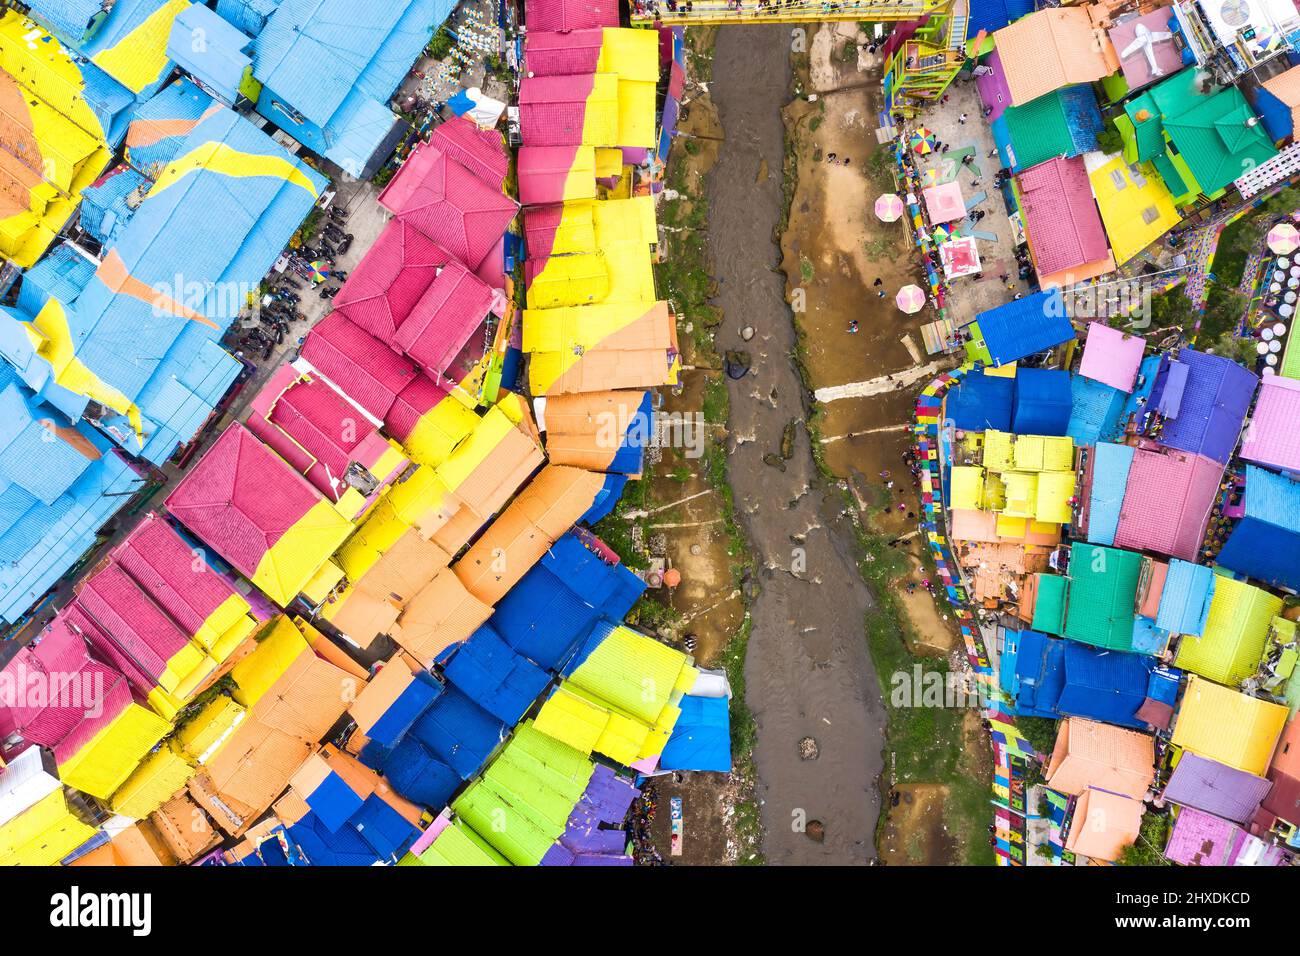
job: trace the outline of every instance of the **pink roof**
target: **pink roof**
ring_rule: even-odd
[[[470,268],[477,268],[496,245],[517,213],[517,203],[430,144],[426,144],[411,155],[379,196],[379,202],[401,219],[411,224]]]
[[[553,249],[555,235],[562,222],[565,208],[564,203],[549,203],[542,205],[529,206],[525,209],[523,219],[523,229],[525,242],[529,257],[548,257]]]
[[[189,634],[197,634],[201,626],[218,607],[236,593],[230,581],[206,565],[196,574],[195,556],[191,548],[161,515],[150,513],[111,553],[111,558],[149,593],[150,597]]]
[[[1125,392],[1132,392],[1147,341],[1140,336],[1130,335],[1099,322],[1090,322],[1079,373],[1084,376]]]
[[[152,601],[151,597],[118,565],[110,563],[107,567],[88,578],[75,598],[60,613],[88,639],[97,655],[121,671],[143,695],[149,692],[166,669],[167,661],[186,646],[190,637]]]
[[[401,392],[385,417],[384,422],[385,428],[389,434],[400,442],[405,440],[418,423],[420,418],[450,394],[422,371]]]
[[[1164,854],[1169,860],[1184,865],[1209,866],[1223,866],[1230,865],[1236,848],[1244,836],[1244,831],[1234,823],[1194,808],[1184,807],[1179,812]]]
[[[1105,259],[1108,254],[1107,240],[1082,157],[1064,158],[1058,157],[1019,173],[1018,179],[1026,229],[1039,275],[1046,275]]]
[[[1114,541],[1116,547],[1149,551],[1190,561],[1197,559],[1225,466],[1198,454],[1150,444],[1137,448],[1132,462]]]
[[[966,209],[960,184],[955,180],[951,182],[926,188],[922,192],[931,224],[941,224],[965,217]]]
[[[404,321],[397,332],[395,344],[431,373],[441,373],[465,345],[487,315],[493,302],[493,291],[460,263],[452,262],[447,265],[433,282],[411,316]]]
[[[522,81],[518,100],[520,111],[520,132],[523,143],[532,146],[575,146],[582,145],[588,99],[594,87],[594,74],[574,75],[526,78]]]
[[[616,28],[619,24],[619,6],[617,0],[534,0],[525,11],[525,21],[529,31],[572,31],[606,26]]]
[[[321,499],[308,483],[242,425],[235,423],[228,428],[166,499],[167,510],[243,574],[252,578],[266,552]]]
[[[509,157],[501,134],[495,130],[482,130],[472,121],[464,117],[454,117],[434,128],[430,141],[434,147],[471,172],[484,182],[498,191],[502,189],[509,170]]]
[[[311,330],[301,350],[302,357],[348,396],[376,418],[385,417],[401,390],[412,381],[418,370],[414,364],[356,325],[340,312],[329,315]]]
[[[603,43],[603,29],[596,28],[563,33],[538,31],[530,29],[525,38],[525,66],[528,74],[539,77],[546,76],[595,73]]]
[[[352,271],[333,302],[333,308],[382,341],[389,342],[403,320],[408,316],[437,274],[437,270],[452,258],[449,254],[409,223],[394,219],[387,225],[374,244]]]
[[[53,690],[63,688],[55,702],[34,706],[25,699],[0,700],[0,729],[5,737],[16,731],[26,740],[52,749],[57,762],[64,763],[133,702],[128,683],[121,673],[91,658],[85,640],[72,630],[65,619],[57,616],[40,635],[39,643],[20,649],[3,671],[11,678],[7,685],[16,690],[40,680]],[[84,690],[93,695],[89,702],[80,696]]]
[[[1300,415],[1300,380],[1274,375],[1263,378],[1254,412],[1244,434],[1241,450],[1241,458],[1289,471],[1300,471]]]
[[[526,205],[558,203],[565,201],[565,186],[578,154],[578,148],[573,146],[546,147],[542,146],[524,146],[517,152],[517,168],[520,200]],[[592,193],[594,197],[594,182]]]
[[[1169,9],[1160,9],[1144,15],[1127,20],[1108,31],[1108,35],[1120,60],[1123,74],[1130,91],[1134,91],[1164,76],[1169,76],[1177,72],[1182,66],[1182,60],[1178,45],[1172,37],[1152,43],[1151,48],[1157,66],[1162,72],[1158,75],[1152,73],[1144,50],[1139,48],[1126,57],[1121,54],[1134,43],[1138,26],[1142,25],[1152,34],[1169,34]]]

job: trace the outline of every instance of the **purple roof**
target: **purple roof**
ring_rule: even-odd
[[[1258,382],[1257,375],[1229,359],[1183,348],[1162,373],[1154,391],[1164,394],[1163,381],[1172,381],[1174,369],[1185,365],[1188,374],[1175,410],[1166,420],[1160,441],[1167,446],[1197,453],[1223,463],[1228,461],[1234,450]]]
[[[992,112],[986,119],[990,124],[1000,117],[1007,107],[1012,106],[1012,99],[998,52],[996,48],[983,63],[994,72],[977,78],[977,88],[983,105],[992,108]]]
[[[597,765],[585,791],[569,817],[565,832],[541,861],[544,866],[623,865],[632,862],[625,854],[627,839],[622,823],[632,802],[641,794],[639,790],[607,766]]]
[[[1230,865],[1244,835],[1244,831],[1234,823],[1192,808],[1184,808],[1178,815],[1164,855],[1171,861],[1185,865],[1214,866]]]
[[[1267,779],[1185,752],[1173,773],[1164,793],[1166,800],[1242,823],[1252,818],[1272,786]]]

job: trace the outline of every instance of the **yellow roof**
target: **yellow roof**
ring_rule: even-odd
[[[206,763],[229,738],[246,717],[247,710],[232,698],[219,694],[206,704],[198,713],[177,730],[175,739],[186,755],[197,764]]]
[[[977,466],[954,466],[951,470],[950,486],[951,508],[979,510],[982,506],[984,495],[984,470]]]
[[[50,793],[21,814],[0,826],[0,866],[53,866],[95,834],[95,829],[80,820],[70,809],[63,788]]]
[[[67,784],[95,797],[106,799],[128,778],[142,759],[172,727],[168,721],[138,704],[132,703],[123,712],[59,767],[60,778]]]
[[[1005,504],[1002,512],[1010,517],[1025,518],[1034,518],[1037,512],[1038,490],[1038,474],[1024,472],[1004,472],[1001,476],[1005,483]]]
[[[1038,477],[1037,494],[1033,518],[1038,522],[1050,524],[1067,523],[1072,519],[1071,499],[1075,490],[1075,474],[1071,472],[1043,472]]]
[[[1218,685],[1197,675],[1191,675],[1185,691],[1174,730],[1173,743],[1201,756],[1262,777],[1267,769],[1275,746],[1288,717],[1287,707],[1264,701]]]
[[[1107,158],[1105,163],[1090,171],[1089,177],[1116,263],[1122,265],[1180,222],[1181,218],[1175,208],[1172,195],[1161,177],[1151,167],[1129,166],[1119,154]]]
[[[657,35],[653,32],[641,29],[608,27],[603,30],[601,51],[597,63],[597,71],[617,73],[622,79],[656,82],[659,76]]]
[[[164,745],[146,757],[112,796],[110,806],[116,813],[139,820],[148,816],[181,789],[195,772],[182,755],[178,746]]]
[[[352,523],[337,511],[329,501],[321,500],[316,503],[269,547],[260,560],[252,580],[263,592],[282,607],[292,602],[309,583],[354,529]]]
[[[1072,438],[1063,436],[1046,436],[1022,435],[1015,438],[1014,455],[1016,469],[1022,471],[1072,471],[1074,466],[1074,450]]]
[[[983,452],[983,463],[988,470],[997,472],[1010,470],[1014,467],[1013,444],[1014,438],[1011,434],[994,430],[989,430],[984,433]]]

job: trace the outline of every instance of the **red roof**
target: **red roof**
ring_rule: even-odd
[[[566,31],[582,30],[595,27],[617,27],[619,23],[619,5],[617,0],[531,0],[525,10],[525,21],[529,31]]]
[[[497,244],[515,216],[519,205],[431,144],[426,144],[411,155],[379,196],[379,202],[401,219],[409,223],[472,269],[476,269]]]
[[[451,259],[450,255],[413,226],[400,220],[393,220],[385,228],[375,243],[352,271],[333,302],[334,310],[341,312],[357,325],[384,342],[389,342],[401,322],[408,316],[437,274],[437,270]]]
[[[528,74],[539,77],[560,75],[589,74],[596,72],[603,43],[603,30],[598,28],[572,31],[568,33],[542,32],[530,29],[525,38],[525,65]]]
[[[1018,177],[1026,229],[1039,275],[1046,275],[1105,259],[1108,254],[1107,240],[1082,157],[1064,158],[1058,157],[1021,172]]]
[[[421,373],[403,389],[384,420],[385,428],[389,434],[400,442],[405,440],[418,423],[420,418],[450,394],[426,374]]]
[[[418,370],[413,363],[353,323],[341,313],[333,312],[311,330],[301,350],[302,357],[339,389],[377,419],[385,418],[401,390],[412,381]]]
[[[502,189],[509,170],[509,158],[501,134],[494,130],[482,130],[472,121],[463,117],[454,117],[434,128],[430,141],[434,147],[465,168],[498,191]]]
[[[151,512],[111,553],[111,558],[143,588],[158,605],[190,635],[197,634],[208,617],[236,592],[229,580],[205,565],[199,568],[193,550],[160,515]]]
[[[57,762],[62,763],[70,758],[133,702],[127,682],[121,673],[91,658],[85,641],[70,629],[65,619],[56,617],[41,634],[39,643],[20,649],[4,670],[11,679],[10,686],[15,689],[30,686],[38,680],[53,689],[62,689],[56,701],[35,706],[23,699],[7,701],[0,708],[0,729],[5,737],[16,731],[27,741],[52,749]],[[88,691],[92,696],[89,702],[81,695]]]
[[[1200,455],[1159,446],[1137,448],[1131,466],[1114,541],[1116,547],[1149,551],[1189,561],[1196,561],[1224,470],[1224,465]]]
[[[167,510],[247,577],[253,577],[265,553],[321,499],[306,481],[242,425],[235,423],[228,428],[166,499]]]
[[[465,345],[489,312],[493,298],[493,290],[457,261],[445,267],[430,287],[414,312],[398,329],[395,344],[430,372],[441,373]]]
[[[594,88],[594,74],[574,75],[526,78],[522,81],[518,101],[520,109],[520,133],[523,142],[530,146],[575,146],[582,145],[588,99]]]

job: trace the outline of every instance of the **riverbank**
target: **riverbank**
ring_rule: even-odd
[[[893,674],[910,674],[917,663],[926,671],[961,671],[966,667],[960,638],[949,608],[932,598],[922,582],[938,580],[928,549],[917,531],[920,503],[903,457],[912,443],[911,425],[916,393],[940,370],[953,364],[923,356],[918,321],[897,309],[892,297],[904,283],[924,284],[920,265],[903,223],[883,224],[871,214],[875,196],[893,189],[889,148],[876,146],[881,61],[861,48],[866,38],[853,23],[815,27],[805,52],[793,54],[795,99],[784,109],[789,207],[781,240],[786,299],[796,307],[799,364],[808,389],[851,396],[818,403],[808,423],[822,473],[847,484],[847,502],[858,518],[862,576],[878,600],[866,617],[866,638],[888,702]],[[898,864],[991,863],[986,837],[990,759],[988,740],[973,709],[890,706],[882,789],[890,796],[876,836],[882,861]]]

